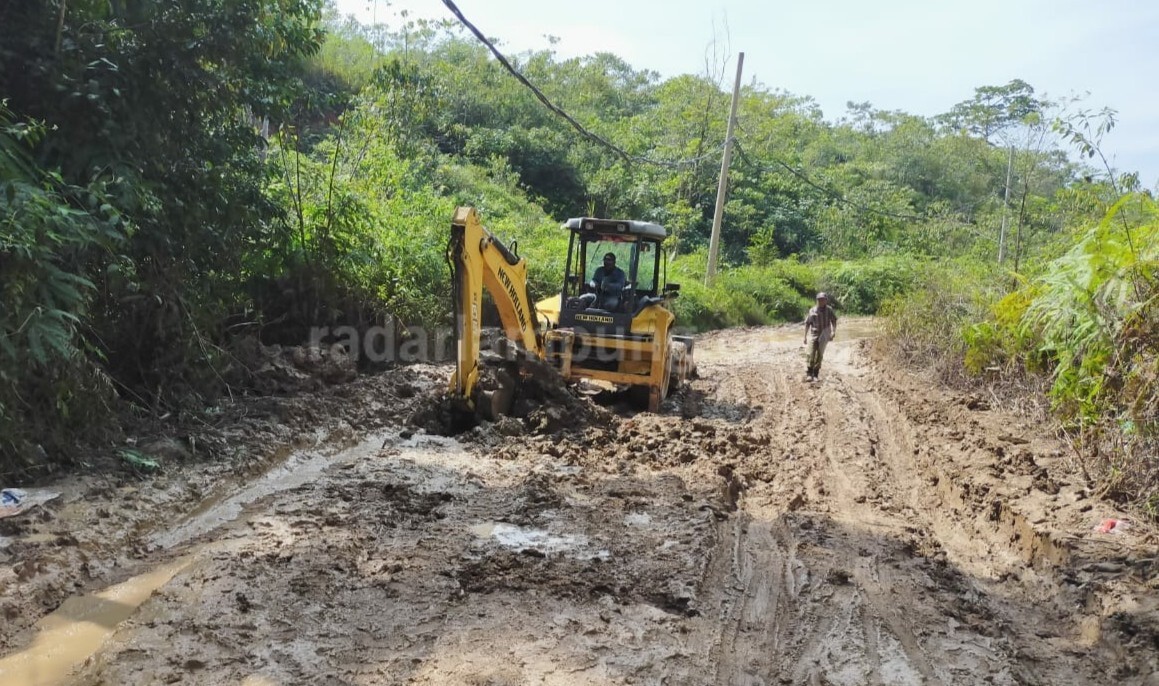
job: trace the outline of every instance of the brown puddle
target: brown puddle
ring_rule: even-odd
[[[100,649],[105,640],[113,634],[119,624],[132,615],[152,594],[193,561],[194,555],[187,556],[94,594],[69,598],[55,611],[37,622],[38,634],[31,644],[22,650],[0,659],[0,684],[7,686],[52,686],[66,683],[75,670]]]
[[[875,318],[863,317],[857,317],[839,320],[834,342],[846,341],[874,337],[880,334]],[[804,325],[797,327],[790,327],[784,326],[771,329],[767,335],[763,336],[762,340],[773,343],[795,343],[800,344],[804,338]]]
[[[99,651],[106,640],[158,589],[191,564],[197,555],[195,551],[167,564],[96,593],[67,599],[58,609],[37,622],[37,635],[27,647],[0,659],[0,686],[59,686],[70,683],[78,668]],[[238,518],[247,505],[260,497],[301,486],[335,465],[354,462],[381,450],[387,435],[377,432],[346,448],[335,452],[313,450],[296,452],[255,481],[228,497],[211,499],[179,525],[153,537],[152,542],[163,547],[174,547]],[[34,534],[26,539],[56,540],[54,535]]]

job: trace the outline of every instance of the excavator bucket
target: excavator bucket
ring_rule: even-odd
[[[481,419],[489,421],[497,421],[502,417],[511,414],[516,392],[517,380],[507,370],[500,370],[496,372],[493,387],[487,388],[481,387],[477,390],[475,404],[476,411]]]

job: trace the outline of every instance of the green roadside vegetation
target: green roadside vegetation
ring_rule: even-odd
[[[893,351],[906,360],[936,370],[941,380],[961,386],[984,388],[1017,398],[1042,397],[1060,423],[1059,432],[1072,445],[1072,458],[1101,495],[1136,508],[1149,519],[1159,519],[1159,343],[1159,208],[1148,193],[1125,193],[1099,218],[1078,223],[1051,250],[1044,250],[1039,263],[1021,273],[1002,274],[999,281],[973,263],[960,264],[920,283],[918,287],[884,304],[885,321]]]
[[[448,22],[364,27],[336,16],[317,0],[197,0],[180,12],[145,3],[48,2],[0,9],[0,394],[0,474],[5,484],[78,463],[86,446],[115,446],[125,413],[154,417],[194,415],[226,391],[247,391],[231,346],[242,337],[298,345],[317,325],[365,328],[390,320],[431,329],[450,323],[449,286],[443,251],[453,207],[475,205],[492,231],[519,244],[539,294],[556,290],[566,244],[560,220],[587,215],[645,219],[668,227],[668,278],[683,285],[675,307],[683,325],[701,329],[802,320],[817,290],[829,290],[843,314],[885,313],[891,349],[912,364],[932,365],[957,384],[1016,379],[1045,388],[1075,447],[1100,489],[1156,513],[1155,207],[1135,176],[1102,165],[1099,142],[1114,122],[1114,113],[1047,98],[1022,81],[979,88],[942,116],[922,117],[850,102],[845,113],[822,113],[814,100],[755,82],[744,86],[721,243],[722,269],[712,289],[703,279],[729,95],[716,73],[665,78],[605,53],[567,60],[547,51],[509,56],[518,70],[586,128],[625,151],[618,154],[579,134],[504,70],[483,45]]]

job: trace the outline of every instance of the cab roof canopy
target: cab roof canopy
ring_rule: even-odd
[[[600,234],[629,235],[660,240],[666,238],[666,230],[661,226],[657,224],[632,220],[602,219],[587,217],[569,219],[563,227],[581,234]]]

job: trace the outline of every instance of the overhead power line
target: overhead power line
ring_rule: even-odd
[[[593,142],[609,150],[628,162],[642,163],[671,168],[683,168],[717,155],[719,149],[693,158],[682,160],[663,160],[634,155],[586,128],[560,107],[556,105],[521,73],[517,70],[495,45],[471,22],[463,14],[452,0],[442,0],[445,6],[480,42],[486,46],[499,62],[511,75],[532,92],[541,103],[556,115],[564,120],[583,136]]]
[[[821,185],[814,181],[804,172],[773,156],[772,161],[781,169],[786,171],[807,185],[821,192],[832,199],[843,205],[849,206],[862,212],[909,221],[925,221],[929,217],[913,214],[896,213],[877,209],[849,200],[841,193],[833,188]],[[777,170],[757,163],[748,156],[738,139],[734,141],[739,156],[744,162],[762,172],[770,172]]]

